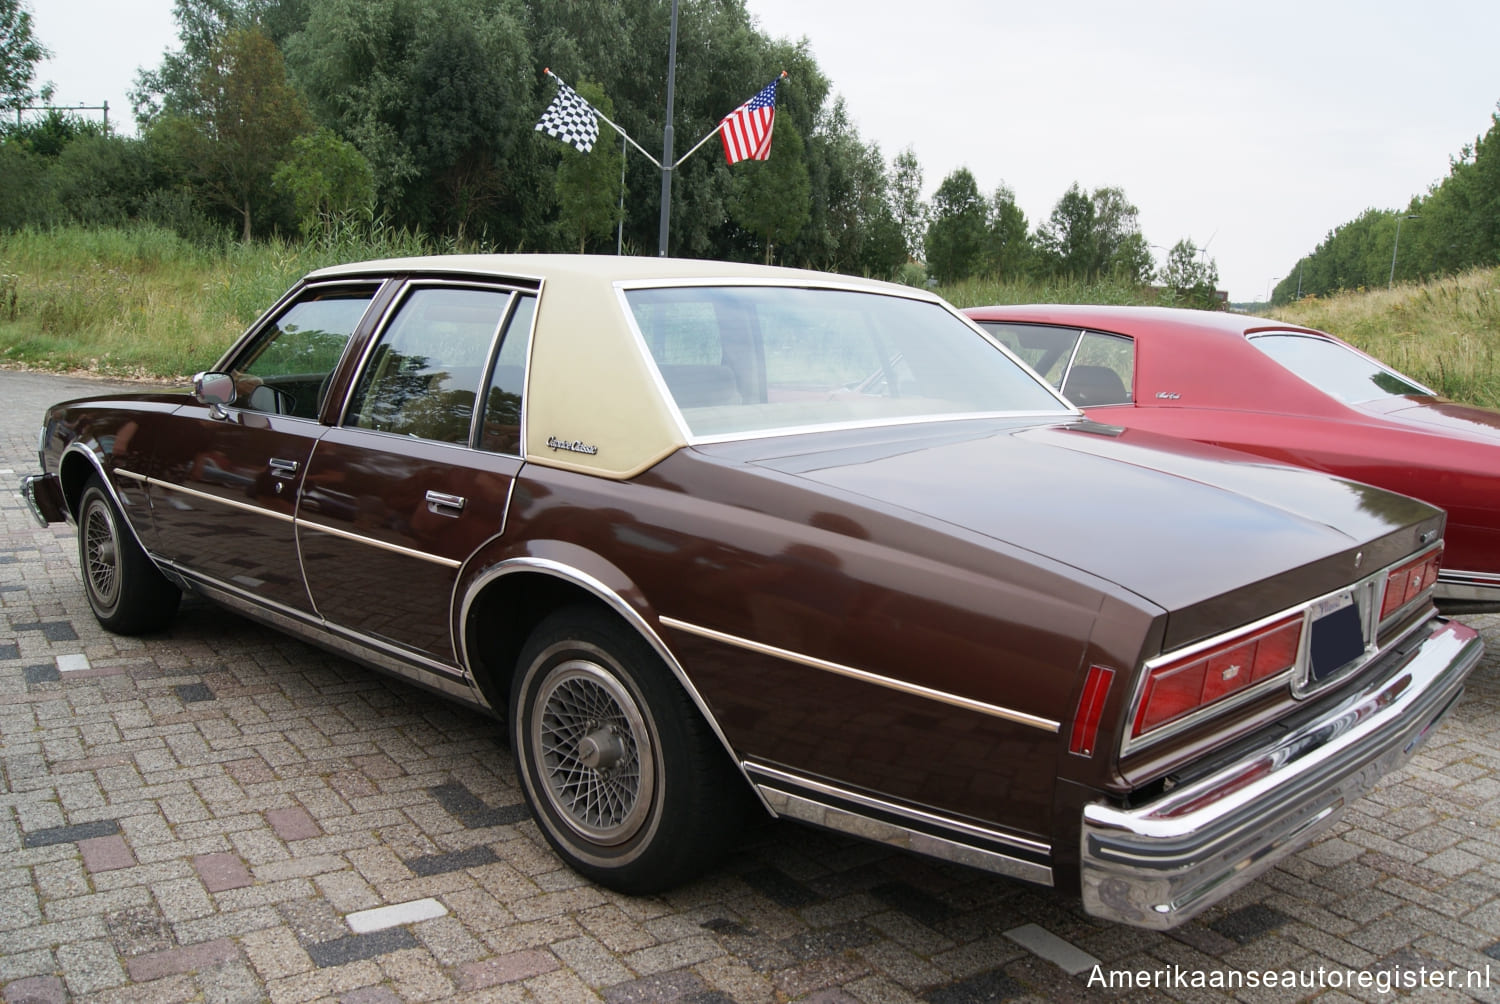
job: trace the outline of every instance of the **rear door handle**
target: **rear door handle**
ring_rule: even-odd
[[[460,515],[466,504],[466,497],[434,491],[426,491],[425,496],[429,511],[435,514],[456,517]]]

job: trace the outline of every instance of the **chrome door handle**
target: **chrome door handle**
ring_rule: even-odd
[[[425,496],[429,512],[436,514],[456,517],[460,515],[466,504],[466,497],[434,491],[426,491]]]
[[[275,458],[270,458],[269,465],[272,475],[279,478],[294,478],[301,465],[298,461]]]

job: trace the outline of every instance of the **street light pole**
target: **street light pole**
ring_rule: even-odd
[[[1271,302],[1272,291],[1275,283],[1280,277],[1271,277],[1268,281],[1267,292],[1265,299],[1265,302],[1269,305]]]
[[[1397,226],[1393,246],[1393,250],[1390,269],[1390,273],[1388,279],[1388,289],[1393,287],[1394,275],[1399,245],[1399,236],[1402,222],[1407,219],[1414,220],[1421,218],[1416,214],[1404,214],[1397,217]]]
[[[674,158],[673,151],[673,116],[675,89],[675,72],[678,18],[678,0],[672,0],[670,27],[669,60],[667,87],[666,122],[664,129],[664,152],[662,158],[662,178],[659,235],[659,255],[665,257],[668,252],[671,187]]]

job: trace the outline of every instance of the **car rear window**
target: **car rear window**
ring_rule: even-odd
[[[662,380],[694,436],[721,436],[835,424],[861,424],[997,413],[1066,413],[1066,406],[1014,359],[938,303],[898,296],[843,290],[755,286],[630,289],[625,294],[632,316]]]
[[[1390,397],[1413,395],[1431,395],[1430,391],[1348,347],[1325,338],[1294,333],[1254,334],[1249,342],[1284,367],[1326,393],[1346,403],[1356,403]]]

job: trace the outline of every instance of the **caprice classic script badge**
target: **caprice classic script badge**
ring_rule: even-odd
[[[580,441],[570,441],[550,436],[547,441],[548,447],[555,451],[565,451],[593,456],[598,453],[598,446],[584,443]]]

